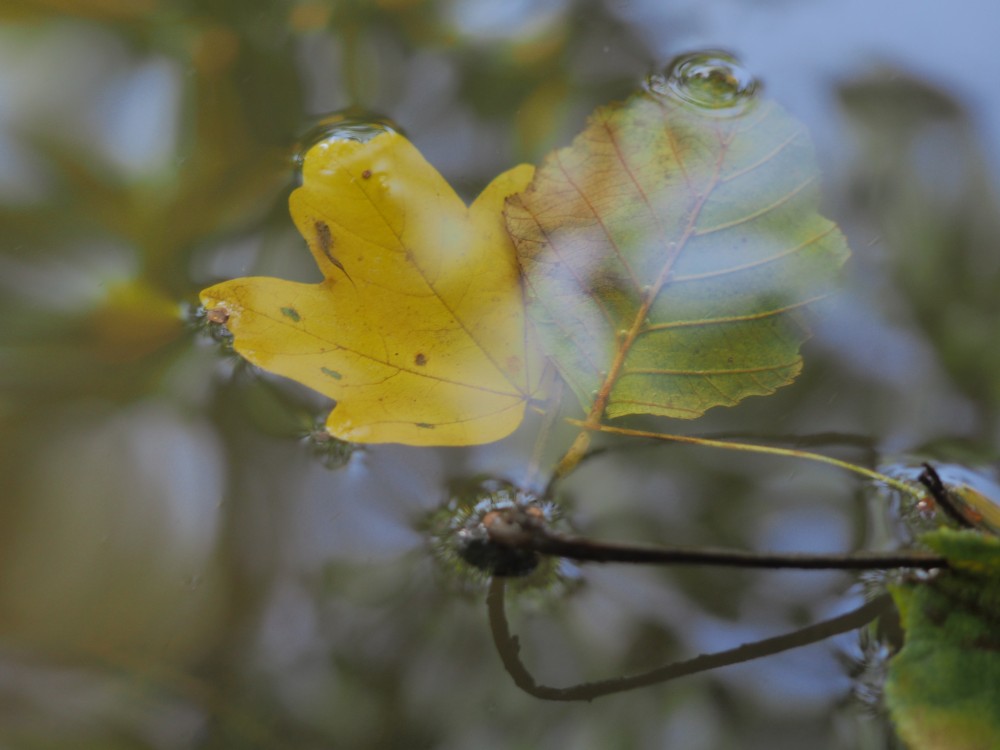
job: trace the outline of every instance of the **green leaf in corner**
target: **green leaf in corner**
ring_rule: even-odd
[[[892,718],[901,736],[912,750],[982,750],[1000,747],[1000,538],[975,531],[943,529],[923,535],[922,542],[947,557],[952,567],[929,580],[914,580],[893,588],[892,594],[899,609],[906,636],[905,645],[891,661],[885,692]]]
[[[644,413],[694,419],[713,406],[733,405],[749,395],[767,395],[793,380],[802,367],[798,348],[809,335],[801,318],[802,308],[825,296],[850,250],[835,224],[818,214],[818,176],[808,135],[801,125],[773,103],[761,100],[734,114],[706,110],[667,95],[643,92],[622,103],[597,109],[573,144],[550,155],[526,190],[508,200],[505,211],[508,230],[515,243],[523,271],[530,315],[546,350],[594,423],[605,418]]]

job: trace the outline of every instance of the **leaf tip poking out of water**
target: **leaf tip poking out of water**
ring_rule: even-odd
[[[893,588],[892,593],[900,612],[906,635],[905,646],[891,661],[885,690],[887,702],[899,732],[913,750],[981,750],[994,747],[1000,734],[1000,590],[1000,538],[970,530],[942,529],[922,535],[921,541],[948,558],[951,568],[928,580],[911,580]]]

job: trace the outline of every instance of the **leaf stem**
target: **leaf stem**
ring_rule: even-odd
[[[628,328],[616,331],[617,341],[615,355],[599,389],[596,393],[585,422],[578,423],[584,431],[578,437],[556,467],[555,477],[560,478],[571,472],[587,452],[590,439],[585,432],[600,429],[612,391],[621,374],[628,356],[635,341],[647,324],[649,314],[664,285],[668,283],[679,255],[693,235],[702,210],[717,184],[728,144],[727,140],[716,160],[706,189],[696,193],[696,199],[691,207],[679,236],[675,240],[663,242],[663,265],[654,283],[641,288],[641,302]]]
[[[591,439],[591,431],[584,427],[577,435],[573,443],[555,467],[552,479],[549,483],[550,488],[555,482],[571,473],[580,462],[588,451]],[[574,420],[573,423],[583,428],[585,423]]]
[[[590,427],[581,420],[567,419],[569,423],[580,427],[610,434],[614,434],[698,445],[736,451],[758,453],[802,459],[834,466],[882,483],[919,500],[923,496],[920,490],[902,481],[865,467],[825,455],[794,449],[760,445],[664,433],[660,433],[601,425]]]

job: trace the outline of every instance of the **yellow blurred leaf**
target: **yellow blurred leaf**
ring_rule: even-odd
[[[338,439],[370,443],[391,442],[418,445],[470,445],[495,441],[511,433],[522,421],[526,404],[539,387],[542,361],[528,339],[518,268],[501,217],[504,198],[525,188],[533,169],[523,164],[497,177],[469,208],[405,138],[390,130],[362,143],[353,136],[329,138],[311,147],[304,160],[303,185],[290,196],[291,213],[325,278],[320,284],[305,284],[270,278],[247,278],[224,282],[201,293],[204,306],[225,310],[236,350],[256,365],[309,386],[337,401],[326,427]]]
[[[1000,505],[996,499],[988,496],[969,485],[960,483],[951,485],[948,488],[953,498],[958,501],[959,508],[968,521],[973,524],[986,527],[995,534],[1000,535]]]
[[[184,329],[178,303],[140,279],[115,285],[108,290],[104,303],[93,312],[89,320],[91,329],[95,337],[98,354],[106,361],[121,363],[135,361],[162,348],[182,334]]]

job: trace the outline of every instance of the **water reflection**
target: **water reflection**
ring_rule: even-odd
[[[155,662],[179,664],[203,657],[213,641],[222,611],[225,578],[219,565],[217,545],[225,483],[220,445],[208,424],[200,418],[182,418],[168,401],[155,400],[113,412],[98,405],[76,407],[73,421],[47,438],[45,447],[24,470],[20,492],[25,501],[16,523],[17,535],[6,540],[5,565],[0,580],[0,598],[5,613],[5,637],[43,653],[110,654],[114,658],[145,659],[155,652]]]
[[[735,668],[583,706],[543,706],[513,688],[492,645],[482,596],[455,593],[435,564],[420,521],[447,501],[450,481],[483,473],[541,486],[530,470],[540,418],[496,446],[438,451],[383,447],[356,453],[334,471],[319,464],[300,440],[329,405],[220,357],[216,347],[194,336],[178,313],[214,280],[252,274],[311,279],[310,261],[287,219],[288,157],[313,113],[353,104],[392,115],[467,198],[512,163],[536,160],[580,130],[587,111],[627,95],[653,63],[708,42],[732,47],[819,134],[829,211],[849,230],[856,250],[850,295],[816,332],[797,386],[699,422],[699,431],[776,436],[834,430],[864,436],[863,445],[827,446],[831,452],[871,463],[873,453],[917,452],[971,466],[995,460],[997,363],[992,358],[996,234],[993,156],[963,112],[969,103],[985,128],[1000,123],[993,94],[992,5],[920,14],[902,2],[733,8],[734,4],[592,3],[517,4],[502,23],[463,3],[267,4],[248,14],[244,4],[220,2],[192,13],[182,4],[79,2],[64,10],[29,0],[3,13],[0,50],[0,314],[0,475],[6,501],[0,509],[0,735],[9,746],[188,747],[507,747],[524,743],[585,748],[887,744],[885,729],[837,708],[849,685],[834,660],[847,641],[818,644],[774,662]],[[894,541],[869,521],[856,484],[827,469],[686,448],[629,445],[583,467],[560,488],[576,529],[603,537],[657,543],[851,548]],[[573,595],[509,600],[526,663],[555,685],[635,671],[821,619],[855,602],[850,576],[782,588],[764,574],[690,570],[670,572],[591,567]],[[843,91],[851,125],[838,118],[829,81],[852,80],[873,56],[906,62],[912,81],[886,74]],[[573,433],[558,423],[540,449],[539,466],[550,466]],[[922,69],[963,87],[943,94],[916,80]],[[940,30],[964,24],[966,39],[942,41]],[[875,12],[892,14],[891,24],[871,23]]]
[[[934,366],[943,368],[955,388],[974,403],[989,405],[974,414],[981,437],[996,441],[999,391],[994,374],[1000,365],[991,342],[999,310],[995,293],[1000,276],[994,240],[1000,228],[995,208],[1000,202],[995,177],[984,169],[987,156],[962,108],[946,94],[920,82],[896,77],[875,77],[842,90],[843,106],[863,130],[862,153],[855,179],[855,192],[884,234],[887,256],[895,282],[923,335],[923,341],[934,349]]]
[[[373,115],[368,116],[353,110],[338,112],[319,118],[300,140],[297,149],[295,164],[300,168],[307,152],[314,146],[328,140],[349,140],[365,143],[383,133],[390,132],[402,132],[398,126],[387,119]]]

